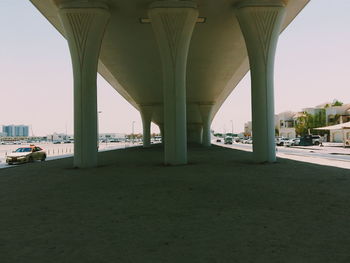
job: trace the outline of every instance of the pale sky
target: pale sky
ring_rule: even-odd
[[[55,132],[72,133],[73,125],[73,103],[72,70],[67,42],[33,6],[28,0],[0,0],[0,121],[0,125],[15,124],[31,125],[35,135],[45,135]],[[303,108],[317,105],[335,98],[346,103],[350,103],[350,0],[312,0],[280,37],[276,56],[275,73],[275,112],[279,113],[287,110],[298,111]],[[131,132],[132,121],[135,121],[135,132],[142,132],[142,126],[139,113],[127,102],[107,83],[99,76],[98,81],[98,97],[99,121],[100,132]],[[213,121],[211,128],[219,132],[231,132],[231,119],[236,133],[242,131],[244,123],[251,119],[250,88],[250,79],[248,74],[227,99]],[[155,124],[152,130],[157,131]]]

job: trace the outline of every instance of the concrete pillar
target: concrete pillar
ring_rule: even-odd
[[[151,145],[151,123],[153,111],[153,107],[151,106],[140,106],[140,111],[142,120],[143,128],[143,147],[146,148],[150,147]]]
[[[200,123],[187,123],[187,139],[189,143],[201,144],[202,142],[202,124]]]
[[[162,124],[158,124],[158,126],[160,131],[161,139],[162,137],[161,143],[164,144],[165,137],[164,128],[164,124],[160,123]]]
[[[204,105],[199,105],[203,126],[202,145],[206,147],[212,146],[211,145],[211,122],[213,117],[212,114],[213,104],[202,104]]]
[[[274,90],[273,86],[274,78],[274,62],[275,52],[279,35],[285,12],[285,5],[283,0],[245,0],[236,5],[235,13],[240,25],[245,40],[249,58],[251,74],[252,112],[253,153],[254,161],[259,162],[276,162],[275,141],[274,116]]]
[[[188,1],[157,1],[151,4],[149,11],[149,16],[152,21],[152,25],[159,48],[162,62],[163,72],[164,120],[166,138],[164,142],[165,158],[165,164],[178,165],[187,163],[186,119],[186,70],[188,50],[192,34],[198,15],[198,11],[194,2]]]
[[[106,5],[97,3],[79,2],[68,2],[60,6],[59,15],[65,31],[71,55],[74,79],[74,166],[82,168],[97,166],[97,149],[98,145],[97,116],[97,91],[96,87],[97,69],[98,62],[101,44],[103,38],[106,25],[110,16]]]

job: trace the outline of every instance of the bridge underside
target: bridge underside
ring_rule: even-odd
[[[185,122],[189,140],[208,143],[208,131],[212,120],[220,107],[249,69],[248,56],[246,45],[247,35],[242,34],[244,19],[240,19],[236,9],[254,11],[264,8],[263,12],[254,13],[247,21],[253,21],[257,13],[260,18],[256,21],[263,22],[263,27],[258,30],[267,35],[262,39],[263,45],[270,45],[269,29],[264,27],[275,24],[273,7],[283,6],[283,19],[275,27],[279,32],[286,28],[309,0],[259,0],[251,1],[227,0],[167,1],[159,1],[141,0],[130,1],[116,0],[92,1],[64,0],[47,1],[39,0],[30,0],[55,27],[70,43],[78,40],[70,40],[68,31],[72,24],[68,23],[70,18],[62,15],[62,10],[86,15],[87,9],[102,9],[108,12],[108,22],[100,27],[102,42],[100,46],[95,47],[99,51],[98,72],[129,102],[145,116],[144,111],[152,112],[145,117],[145,122],[152,121],[160,126],[164,136],[168,136],[176,145],[180,144],[181,131],[172,135],[172,130],[181,126],[180,122]],[[185,59],[183,66],[174,66],[172,74],[166,67],[166,52],[161,43],[163,35],[157,35],[157,27],[169,27],[170,32],[166,32],[169,41],[173,41],[178,35],[180,40],[187,34],[189,44],[177,42],[171,47],[178,57],[177,61]],[[181,85],[176,79],[184,80],[184,97],[178,100],[184,100],[185,106],[184,111],[185,117],[179,117],[182,111],[172,112],[165,100],[169,89],[168,80],[171,74],[175,75],[174,86],[171,94],[175,94],[174,99],[183,91]],[[180,24],[173,21],[180,21],[184,11],[190,9],[197,10],[194,27],[186,29],[177,28]],[[152,14],[151,10],[159,10],[171,18],[167,23],[157,22],[157,16]],[[179,120],[173,124],[168,124],[170,115]],[[175,101],[175,111],[182,107],[180,102]],[[169,9],[178,10],[178,14],[168,13]],[[241,2],[248,5],[243,8]],[[93,29],[95,35],[99,29]],[[183,20],[185,24],[191,22]],[[182,78],[181,71],[185,71]]]

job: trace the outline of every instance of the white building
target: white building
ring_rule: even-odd
[[[338,124],[350,121],[350,104],[345,104],[341,106],[335,106],[327,107],[326,110],[326,121],[327,125],[331,125]]]
[[[61,142],[65,140],[69,140],[71,137],[64,133],[54,133],[50,135],[47,135],[47,140],[50,141],[59,141]]]
[[[296,117],[297,113],[291,111],[288,111],[277,114],[275,117],[275,127],[278,131],[279,136],[287,138],[295,138],[296,136],[295,125]]]
[[[343,123],[348,122],[350,121],[350,104],[344,104],[340,106],[335,106],[327,107],[326,110],[326,124],[329,125],[334,125]],[[329,137],[330,142],[343,142],[344,138],[347,139],[350,137],[350,133],[345,131],[345,135],[343,130],[330,130],[330,139]]]

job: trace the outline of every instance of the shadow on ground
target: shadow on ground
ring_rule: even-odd
[[[93,169],[72,169],[72,158],[32,164],[0,170],[0,255],[2,263],[13,262],[160,262],[308,262],[350,262],[350,172],[346,170],[280,159],[277,164],[261,165],[250,163],[251,153],[216,147],[208,149],[193,146],[189,153],[189,166],[167,167],[162,165],[162,150],[159,146],[148,149],[136,148],[99,153],[100,167]]]

